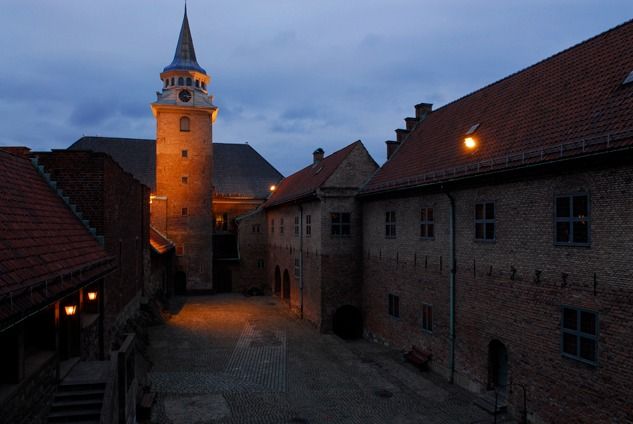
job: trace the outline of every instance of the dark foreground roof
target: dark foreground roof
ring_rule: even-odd
[[[256,151],[249,144],[213,143],[213,155],[214,159],[213,176],[216,195],[264,199],[269,195],[269,187],[284,177]],[[153,190],[155,189],[155,140],[147,139],[114,138],[106,137],[82,137],[68,148],[72,150],[89,150],[108,153],[124,169]]]
[[[47,304],[55,298],[81,285],[86,284],[114,269],[113,261],[59,196],[50,187],[27,158],[0,151],[0,230],[0,322],[6,323],[7,318],[26,313],[30,310]]]
[[[174,243],[161,233],[157,229],[150,225],[149,230],[149,235],[150,245],[155,252],[159,254],[163,254],[175,248]]]
[[[633,69],[633,20],[623,24],[436,110],[414,128],[398,149],[363,189],[366,194],[436,183],[483,173],[626,147],[633,144],[633,83],[622,84]],[[465,134],[476,124],[480,125],[473,134],[480,144],[475,152],[467,152],[463,145]]]
[[[268,207],[299,199],[315,193],[318,188],[328,180],[328,179],[358,144],[363,144],[359,140],[325,157],[317,164],[312,164],[293,174],[287,177],[280,182],[275,191],[265,203],[263,207]]]

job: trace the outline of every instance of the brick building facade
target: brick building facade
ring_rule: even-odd
[[[313,323],[322,331],[332,331],[335,312],[345,305],[360,308],[361,262],[361,210],[355,196],[360,188],[376,170],[377,166],[361,142],[358,141],[326,157],[321,149],[315,150],[312,164],[281,181],[278,187],[263,206],[266,219],[268,278],[272,286],[272,291],[286,301],[293,310]]]
[[[630,396],[633,391],[632,325],[633,273],[630,265],[633,233],[625,215],[633,206],[633,83],[633,56],[627,46],[633,45],[633,23],[629,22],[432,112],[426,103],[416,106],[416,118],[406,118],[406,128],[397,130],[397,140],[387,142],[389,159],[363,189],[363,306],[366,336],[406,350],[415,345],[432,355],[431,369],[476,392],[493,391],[518,416],[523,415],[523,389],[527,395],[527,417],[530,422],[631,422],[633,418]]]

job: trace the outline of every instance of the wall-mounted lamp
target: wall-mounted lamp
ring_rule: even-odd
[[[270,189],[271,192],[273,192],[277,189],[276,185],[271,185],[269,189]]]
[[[88,300],[91,301],[95,301],[97,298],[97,292],[95,291],[89,291],[87,294]]]
[[[63,307],[67,316],[74,316],[76,313],[77,306],[75,305],[67,305]]]
[[[476,140],[472,137],[466,137],[464,140],[464,144],[466,147],[467,148],[471,150],[475,148],[477,145],[477,144]]]

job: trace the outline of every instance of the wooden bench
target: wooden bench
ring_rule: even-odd
[[[432,354],[421,349],[414,345],[413,344],[411,350],[405,353],[404,356],[406,360],[424,370],[428,369],[428,362],[432,359]]]

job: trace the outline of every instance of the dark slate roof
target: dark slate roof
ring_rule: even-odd
[[[494,171],[614,149],[633,144],[633,84],[621,84],[633,70],[633,20],[623,24],[436,110],[414,128],[398,149],[363,189],[366,194],[434,183]],[[473,135],[479,142],[479,147],[474,153],[466,151],[463,145],[465,135],[474,124],[480,124]]]
[[[269,187],[281,180],[283,176],[255,150],[249,144],[213,143],[213,153],[214,161],[213,174],[215,190],[215,194],[228,197],[239,197],[265,199],[269,194]],[[68,148],[72,150],[90,150],[109,154],[124,169],[153,190],[155,189],[155,141],[148,139],[136,139],[101,137],[82,137]]]
[[[318,188],[327,181],[327,180],[341,164],[350,153],[358,144],[363,144],[359,140],[323,158],[318,164],[312,164],[293,174],[283,179],[278,185],[276,189],[269,199],[264,203],[263,207],[269,207],[281,204],[309,196],[315,193]]]
[[[192,38],[188,21],[186,5],[185,6],[185,11],[176,50],[172,63],[163,69],[164,71],[177,70],[190,70],[200,72],[206,75],[206,72],[197,62]]]
[[[114,269],[113,261],[59,196],[50,187],[27,158],[0,151],[0,248],[0,321],[47,303],[59,295],[99,277]]]

